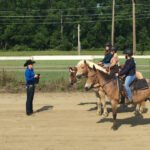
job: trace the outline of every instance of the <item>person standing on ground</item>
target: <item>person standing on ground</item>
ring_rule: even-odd
[[[24,67],[26,67],[25,73],[26,85],[27,98],[26,103],[26,113],[28,116],[33,114],[33,101],[35,89],[35,78],[39,78],[37,77],[39,76],[34,73],[33,64],[36,62],[32,60],[27,60],[24,65]]]

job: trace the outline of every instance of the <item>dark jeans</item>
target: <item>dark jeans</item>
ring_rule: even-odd
[[[29,115],[33,113],[33,101],[35,89],[35,86],[33,85],[27,85],[26,89],[27,93],[27,97],[26,106],[26,114]]]

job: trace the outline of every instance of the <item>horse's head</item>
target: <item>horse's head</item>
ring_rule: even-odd
[[[88,67],[88,78],[85,85],[85,90],[87,90],[87,91],[94,87],[96,86],[94,85],[99,85],[99,82],[97,76],[97,71],[94,65],[93,68]]]
[[[76,83],[77,81],[76,75],[77,69],[76,67],[69,67],[70,77],[70,85],[72,85]]]
[[[86,61],[84,60],[85,61],[81,61],[77,64],[76,68],[77,66],[77,71],[76,76],[77,78],[81,78],[82,76],[86,76],[88,73],[88,65]]]

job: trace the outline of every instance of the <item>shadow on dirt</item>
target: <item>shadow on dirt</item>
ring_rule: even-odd
[[[39,113],[45,111],[49,111],[47,110],[53,109],[53,106],[49,105],[45,106],[43,106],[39,109],[34,112],[35,113]]]
[[[123,125],[130,125],[132,127],[143,125],[150,125],[150,118],[142,118],[144,117],[140,114],[138,114],[129,118],[119,119],[117,119],[117,129],[118,129]],[[113,124],[113,119],[111,118],[104,118],[100,119],[97,123],[101,123],[112,122]]]

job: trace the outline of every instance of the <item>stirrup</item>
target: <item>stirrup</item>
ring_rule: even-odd
[[[125,104],[129,105],[132,104],[133,104],[133,100],[126,100]]]

